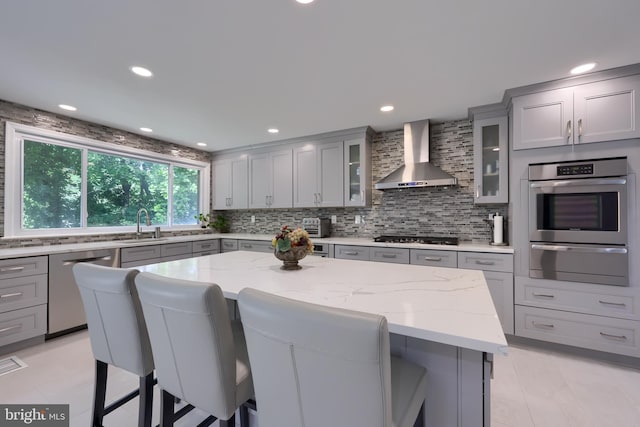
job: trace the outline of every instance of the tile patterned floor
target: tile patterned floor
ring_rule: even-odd
[[[508,356],[496,356],[492,386],[492,427],[640,427],[640,370],[520,345],[511,345]],[[55,339],[40,345],[6,355],[0,355],[0,359],[14,354],[28,364],[28,368],[0,376],[0,403],[70,403],[71,427],[86,427],[90,425],[94,364],[87,333],[83,331]],[[137,378],[126,372],[111,367],[106,398],[122,395],[136,387]],[[137,416],[137,399],[104,418],[106,427],[135,427]],[[179,422],[178,426],[193,426],[205,417],[204,413],[192,413]],[[157,397],[154,403],[154,424],[157,424],[159,403]]]

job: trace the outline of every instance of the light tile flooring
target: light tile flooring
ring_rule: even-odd
[[[640,370],[520,345],[511,345],[508,356],[496,356],[492,386],[492,427],[574,427],[629,427],[640,426]],[[30,366],[21,370],[0,376],[0,403],[70,403],[71,427],[90,427],[94,364],[87,333],[83,331],[52,340],[43,344],[2,356],[16,355]],[[111,367],[108,385],[107,398],[119,396],[136,387],[137,378],[126,372]],[[135,427],[137,417],[137,398],[105,418],[105,427]],[[178,426],[196,425],[204,416],[201,412],[184,417]],[[157,398],[154,404],[154,424],[157,424],[159,404]]]

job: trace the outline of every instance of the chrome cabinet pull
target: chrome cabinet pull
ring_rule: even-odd
[[[25,266],[13,266],[9,267],[6,267],[0,268],[0,272],[8,272],[21,271],[25,269]]]
[[[549,294],[543,294],[535,293],[535,292],[531,294],[535,297],[545,298],[554,299],[555,297],[555,295]]]
[[[482,265],[495,265],[495,263],[496,262],[492,261],[477,260],[476,259],[475,264]]]
[[[24,292],[15,292],[17,293],[12,293],[0,295],[0,298],[7,298],[14,297],[18,297],[24,294],[22,293]]]
[[[582,135],[582,119],[579,119],[578,122],[578,135],[580,139]]]
[[[355,251],[350,251],[348,252],[344,252],[345,255],[355,256],[359,254],[359,252]]]
[[[425,255],[424,260],[429,261],[433,261],[437,262],[442,261],[442,257],[436,257],[426,256]]]
[[[603,332],[599,332],[602,337],[620,340],[627,340],[627,337],[624,335],[618,335],[608,334]]]
[[[389,258],[387,259],[393,258],[397,258],[397,255],[395,254],[381,254],[383,258]]]
[[[536,321],[532,321],[532,325],[538,328],[547,328],[551,329],[555,327],[553,324],[541,323],[537,323]]]
[[[201,244],[201,249],[206,249],[212,246],[211,244],[203,244],[202,246]]]
[[[570,119],[567,123],[566,132],[567,130],[567,140],[569,140],[571,138],[572,132],[571,120]]]
[[[21,325],[17,325],[13,326],[7,327],[0,329],[0,333],[2,333],[10,331],[16,329],[20,329],[21,327]]]
[[[599,304],[600,303],[604,305],[608,305],[622,307],[626,307],[626,305],[625,303],[621,303],[611,302],[599,300]]]

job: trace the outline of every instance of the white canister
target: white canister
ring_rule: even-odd
[[[504,217],[496,214],[493,218],[493,244],[503,244],[503,235]]]

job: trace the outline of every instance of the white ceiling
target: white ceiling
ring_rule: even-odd
[[[436,2],[425,0],[318,0],[306,6],[291,0],[1,0],[0,19],[0,99],[11,101],[138,133],[141,126],[154,128],[153,137],[191,146],[203,140],[211,151],[368,125],[378,131],[401,128],[403,122],[421,119],[446,120],[466,117],[468,107],[499,102],[505,89],[566,77],[571,66],[597,60],[599,70],[640,62],[640,0],[453,0]],[[143,65],[155,73],[151,79],[142,79],[129,72],[130,65]],[[56,107],[60,103],[75,105],[79,110],[70,114]],[[396,105],[394,112],[383,114],[378,108],[386,104]],[[281,130],[275,137],[265,131],[272,126]]]

